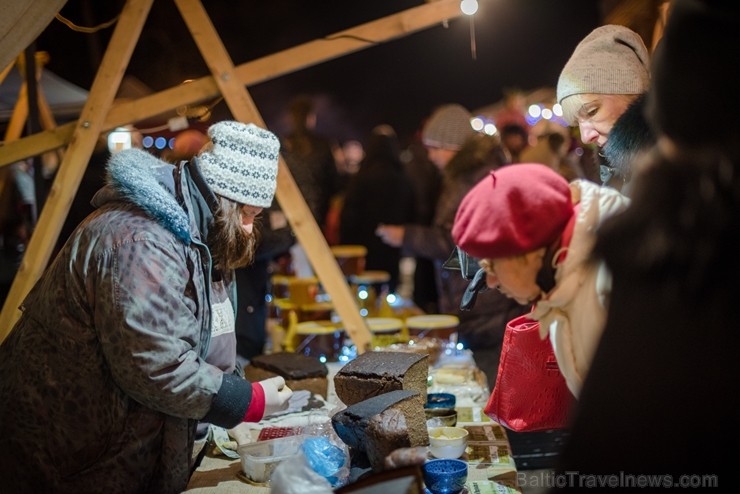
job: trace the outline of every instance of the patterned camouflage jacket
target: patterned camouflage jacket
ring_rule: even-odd
[[[201,240],[192,210],[191,196],[183,165],[173,166],[137,149],[118,153],[110,160],[108,184],[93,199],[98,209],[78,227],[23,304],[23,315],[0,349],[0,438],[5,441],[0,450],[0,471],[4,492],[107,493],[174,493],[183,491],[189,478],[195,424],[200,419],[228,428],[242,420],[251,399],[250,383],[204,362],[210,340],[210,253]]]

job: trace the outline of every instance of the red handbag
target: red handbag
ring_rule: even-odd
[[[574,399],[558,367],[554,352],[549,338],[541,339],[539,333],[539,322],[528,318],[526,315],[514,319],[507,324],[503,340],[501,356],[495,386],[484,411],[488,417],[505,427],[518,432],[529,432],[563,428],[567,425],[568,413]]]

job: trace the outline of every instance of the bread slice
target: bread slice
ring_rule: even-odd
[[[349,446],[353,461],[361,464],[363,459],[367,459],[373,471],[379,472],[385,469],[385,458],[397,449],[429,445],[429,439],[425,421],[423,403],[418,392],[404,390],[396,390],[373,397],[353,405],[335,414],[332,418],[332,426],[342,441]]]
[[[396,390],[407,390],[419,393],[422,400],[426,402],[427,386],[427,380],[429,372],[428,355],[400,352],[370,351],[359,356],[347,364],[338,371],[334,378],[335,391],[340,400],[347,406],[355,404],[372,397]]]

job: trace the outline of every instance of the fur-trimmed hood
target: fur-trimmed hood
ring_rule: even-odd
[[[187,244],[193,241],[188,214],[178,202],[174,175],[175,165],[162,161],[149,153],[139,149],[129,149],[113,154],[107,165],[107,185],[94,196],[92,203],[96,208],[110,202],[124,200],[132,203],[141,208],[156,221]]]
[[[631,103],[622,115],[617,119],[609,133],[607,142],[603,149],[603,153],[609,165],[606,175],[601,178],[606,185],[613,175],[621,178],[623,182],[630,182],[633,171],[632,167],[640,153],[647,151],[657,140],[645,117],[644,112],[646,101],[646,93],[644,93]]]

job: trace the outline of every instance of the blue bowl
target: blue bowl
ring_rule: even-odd
[[[424,408],[442,408],[455,409],[456,399],[454,395],[449,393],[429,393],[427,396],[427,402]]]
[[[426,488],[433,494],[455,494],[459,493],[464,489],[468,473],[468,464],[464,461],[457,459],[434,459],[426,462],[423,466],[423,477]]]

